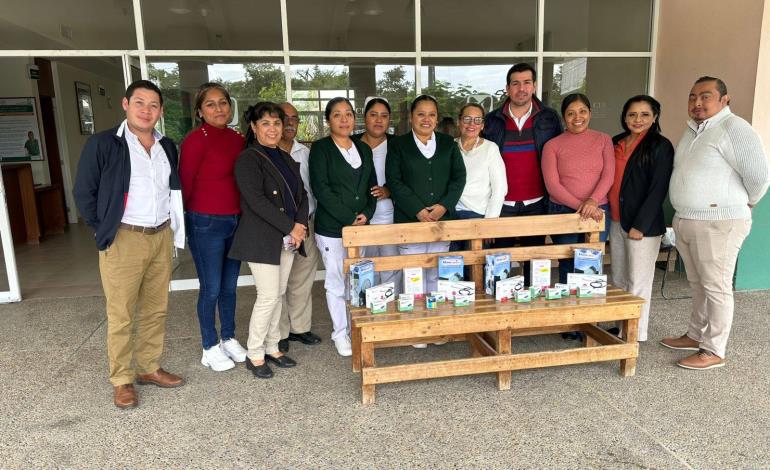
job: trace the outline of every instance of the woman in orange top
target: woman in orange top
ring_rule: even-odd
[[[649,307],[656,260],[659,250],[661,238],[666,230],[662,205],[667,194],[673,164],[674,148],[669,140],[660,134],[660,103],[648,95],[639,95],[631,98],[624,105],[621,116],[621,122],[624,132],[613,138],[615,157],[615,178],[608,196],[612,221],[610,230],[611,266],[613,284],[645,300],[638,328],[638,341],[646,341],[649,317]]]

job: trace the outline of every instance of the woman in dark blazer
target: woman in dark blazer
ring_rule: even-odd
[[[394,205],[394,223],[415,222],[433,222],[441,220],[450,220],[454,218],[456,206],[465,186],[466,174],[465,166],[459,148],[450,135],[434,132],[437,123],[438,105],[435,99],[428,95],[420,95],[413,101],[410,108],[411,132],[394,138],[390,140],[386,162],[386,179]],[[408,254],[444,252],[449,250],[449,242],[403,244],[399,246],[399,254]],[[436,269],[427,269],[425,275],[425,292],[436,291],[437,277]]]
[[[674,148],[669,140],[659,133],[660,103],[648,95],[639,95],[631,98],[624,105],[621,116],[621,122],[624,132],[613,138],[615,154],[615,179],[608,195],[612,220],[610,238],[613,284],[646,300],[639,322],[638,341],[647,341],[650,300],[656,259],[659,252],[661,237],[666,230],[662,205],[667,194],[673,164]]]
[[[253,275],[258,293],[250,320],[246,366],[259,378],[269,378],[274,375],[266,360],[282,368],[294,367],[297,363],[279,351],[278,344],[280,339],[279,323],[281,312],[281,299],[285,291],[295,252],[304,256],[303,241],[306,237],[308,218],[308,199],[301,180],[299,164],[278,147],[283,128],[284,112],[275,103],[261,102],[249,108],[244,115],[249,127],[246,139],[246,147],[235,162],[234,175],[240,193],[242,214],[229,257],[247,262]]]
[[[342,243],[342,227],[350,225],[368,224],[375,211],[376,199],[369,189],[378,185],[372,157],[372,152],[368,145],[350,137],[355,125],[355,114],[352,104],[345,98],[338,97],[329,101],[325,110],[325,117],[330,129],[330,135],[315,142],[310,149],[309,168],[311,187],[317,202],[314,224],[316,242],[324,262],[326,273],[325,283],[327,304],[333,324],[332,339],[339,354],[343,356],[350,356],[352,352],[348,330],[343,263],[345,252]]]

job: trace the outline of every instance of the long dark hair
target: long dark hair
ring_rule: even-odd
[[[252,143],[256,141],[256,136],[251,126],[251,124],[257,121],[266,115],[279,117],[282,123],[285,119],[285,113],[280,106],[272,102],[263,101],[248,107],[244,114],[244,120],[247,125],[245,147],[249,147]]]
[[[656,143],[661,132],[661,128],[659,123],[661,112],[661,105],[656,99],[648,95],[636,95],[627,100],[622,109],[620,120],[624,133],[617,139],[616,143],[630,134],[630,130],[625,121],[626,115],[631,105],[635,103],[647,103],[651,108],[654,118],[654,122],[641,142],[639,142],[629,161],[638,165],[644,167],[650,164],[652,157],[652,148]]]

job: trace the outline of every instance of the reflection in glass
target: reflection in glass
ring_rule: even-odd
[[[645,52],[650,51],[653,0],[546,0],[544,16],[544,51],[634,51]]]
[[[147,49],[256,50],[282,50],[282,40],[280,6],[279,0],[142,0],[142,13]]]
[[[631,96],[647,92],[649,59],[645,58],[547,58],[544,62],[544,70],[542,74],[544,102],[559,111],[563,97],[571,93],[585,93],[592,102],[591,128],[613,135],[621,130],[620,123],[620,115],[624,102]]]
[[[367,51],[414,51],[415,46],[414,33],[414,0],[288,0],[287,5],[287,16],[290,48],[296,50]]]
[[[470,2],[462,0],[422,0],[422,49],[428,51],[536,51],[537,0],[486,0],[482,2]]]

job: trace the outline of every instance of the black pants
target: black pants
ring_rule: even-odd
[[[545,198],[539,201],[525,206],[522,202],[516,202],[515,206],[504,204],[501,213],[500,217],[513,217],[524,216],[543,215],[547,213],[547,208]],[[536,246],[545,244],[545,234],[539,236],[500,238],[496,239],[492,248],[501,248],[519,246]],[[523,273],[525,280],[525,285],[530,286],[530,263],[526,261],[523,265]]]

